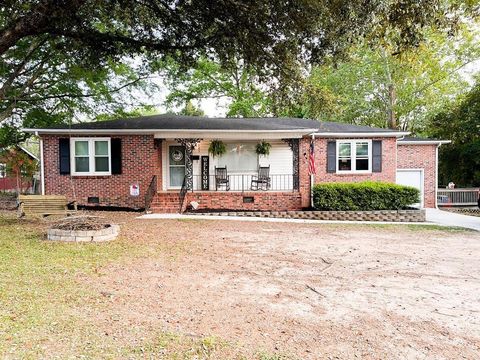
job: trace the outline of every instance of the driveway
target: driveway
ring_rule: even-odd
[[[437,209],[426,209],[426,221],[438,224],[448,226],[455,226],[462,227],[475,230],[480,231],[480,217],[470,216],[455,213],[441,210]]]
[[[159,254],[130,263],[115,264],[101,270],[98,276],[87,281],[98,291],[115,294],[96,321],[115,327],[109,331],[124,342],[129,342],[129,337],[151,339],[151,329],[202,337],[211,336],[225,340],[231,347],[218,350],[214,359],[236,358],[257,359],[255,351],[265,351],[270,354],[290,354],[292,359],[311,359],[332,358],[399,359],[480,358],[480,286],[478,254],[480,250],[480,233],[425,226],[355,225],[341,224],[329,225],[206,220],[135,220],[122,227],[123,235],[136,241],[178,244],[179,252]],[[124,329],[136,329],[132,335]],[[112,318],[118,319],[112,326]]]

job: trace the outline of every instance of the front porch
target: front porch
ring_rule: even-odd
[[[146,208],[154,212],[182,212],[194,205],[199,210],[297,210],[302,208],[299,182],[299,139],[273,139],[267,140],[271,146],[269,154],[260,155],[254,150],[261,139],[225,139],[224,143],[226,150],[224,154],[215,156],[208,152],[211,139],[190,139],[162,139],[158,146],[161,154],[161,173],[149,191],[151,198]]]

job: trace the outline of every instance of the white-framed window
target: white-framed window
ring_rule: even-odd
[[[6,164],[4,163],[0,163],[0,178],[5,178],[6,176]]]
[[[244,142],[233,142],[231,143],[226,143],[226,153],[222,155],[218,158],[218,166],[227,166],[228,172],[253,172],[257,171],[258,167],[258,156],[255,150],[256,143]]]
[[[71,158],[72,175],[111,175],[111,153],[110,138],[72,138],[70,146]]]
[[[337,163],[337,173],[372,173],[372,151],[371,140],[339,140],[337,143],[337,147],[336,151],[337,157],[336,161]]]

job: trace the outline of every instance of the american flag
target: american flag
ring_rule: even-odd
[[[311,143],[310,141],[310,146],[308,164],[308,169],[309,175],[315,175],[316,173],[315,161],[314,144],[314,140],[312,139]]]

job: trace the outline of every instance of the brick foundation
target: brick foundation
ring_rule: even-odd
[[[185,205],[186,207],[190,202],[195,201],[199,204],[199,210],[209,209],[218,210],[270,210],[274,209],[278,211],[295,210],[302,209],[301,196],[300,192],[214,192],[194,192],[186,194]],[[253,197],[253,203],[244,203],[244,198]]]

